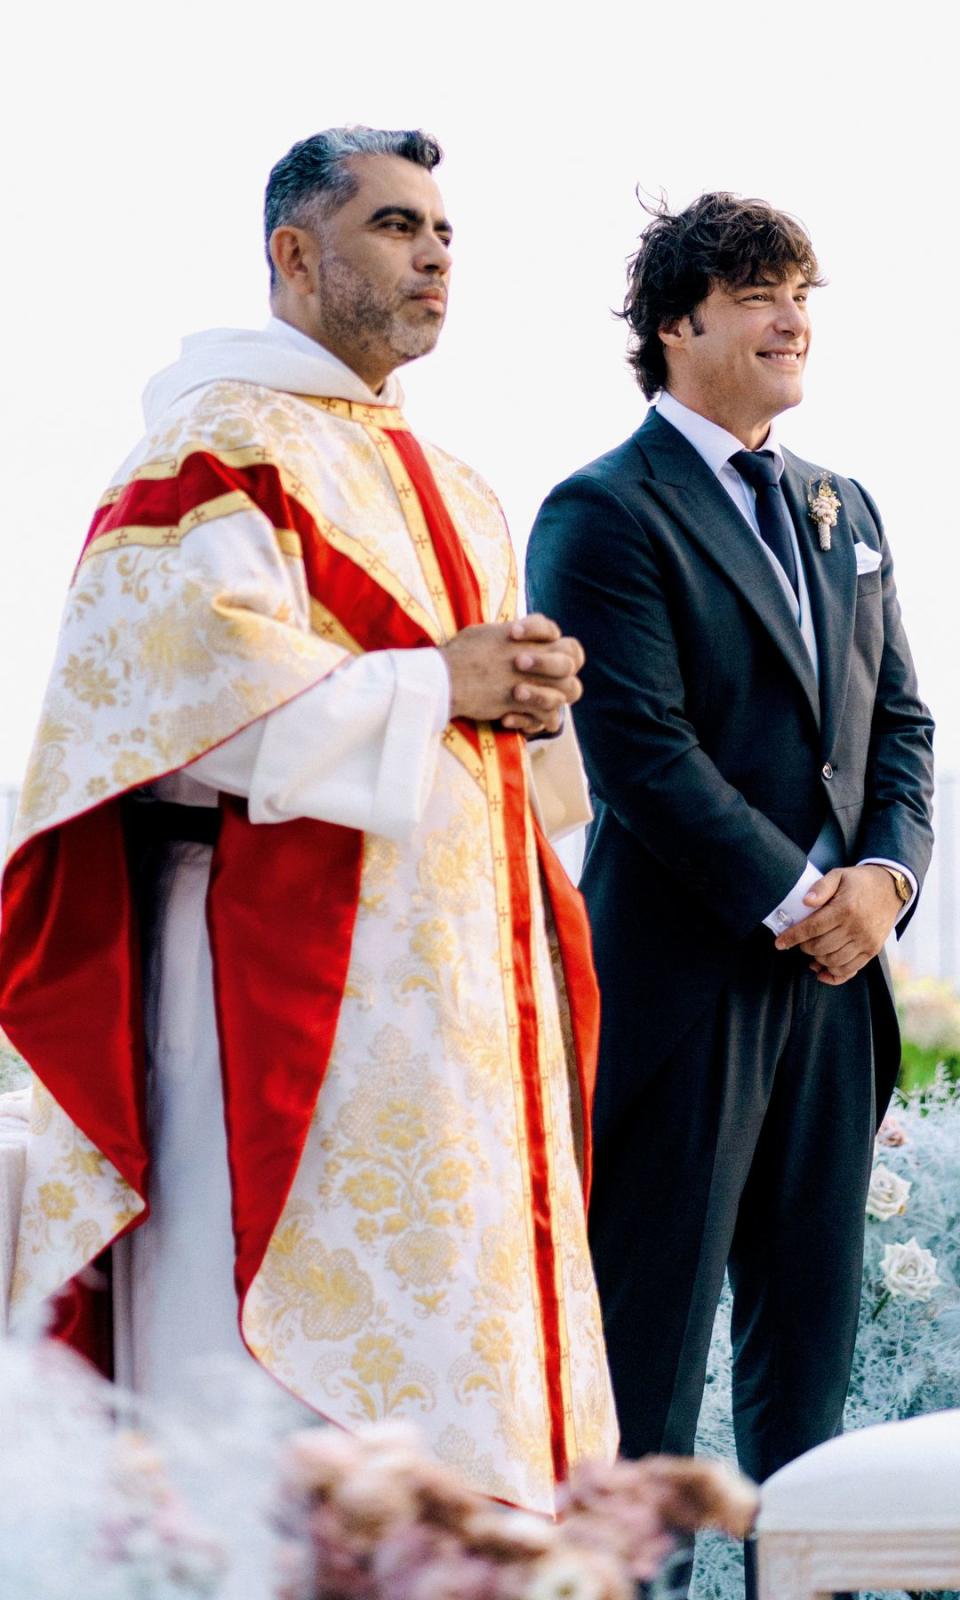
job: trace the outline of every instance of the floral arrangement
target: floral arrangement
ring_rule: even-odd
[[[818,530],[819,548],[825,552],[831,550],[832,536],[832,529],[836,526],[841,503],[835,491],[829,474],[824,473],[820,475],[819,482],[812,481],[808,488],[808,501],[809,513]]]
[[[225,1540],[208,1530],[176,1484],[171,1468],[178,1451],[162,1449],[139,1428],[128,1426],[127,1399],[59,1343],[11,1338],[0,1341],[0,1595],[46,1600],[204,1600],[218,1596],[229,1563]],[[192,1495],[193,1506],[203,1506],[202,1497]]]
[[[196,1527],[169,1481],[163,1456],[144,1434],[126,1431],[119,1433],[109,1473],[111,1492],[110,1510],[99,1525],[92,1555],[98,1568],[113,1572],[118,1595],[141,1594],[155,1600],[169,1596],[171,1600],[199,1600],[216,1595],[228,1564],[226,1554],[218,1542]]]
[[[398,1423],[373,1425],[355,1436],[317,1427],[296,1434],[289,1445],[282,1528],[285,1536],[281,1600],[632,1600],[638,1583],[648,1583],[662,1569],[677,1536],[708,1525],[742,1538],[752,1525],[758,1501],[754,1487],[726,1468],[705,1461],[660,1457],[606,1466],[594,1463],[577,1467],[566,1486],[559,1523],[494,1505],[478,1496],[455,1471],[426,1457],[413,1428]]]
[[[881,1126],[868,1198],[862,1305],[845,1425],[851,1429],[960,1406],[960,1089],[941,1068],[931,1085],[906,1097]],[[735,1459],[730,1410],[729,1294],[726,1290],[715,1327],[697,1449],[717,1458]],[[699,1600],[742,1600],[742,1556],[738,1547],[706,1535],[698,1544],[694,1590]]]
[[[0,1029],[0,1094],[24,1087],[28,1080],[28,1070],[22,1058],[9,1041],[2,1029]]]

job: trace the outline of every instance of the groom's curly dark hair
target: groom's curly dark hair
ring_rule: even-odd
[[[792,268],[798,267],[812,287],[823,285],[813,247],[802,225],[794,218],[758,199],[744,199],[724,191],[703,194],[679,214],[670,213],[665,200],[654,207],[641,203],[652,219],[641,235],[639,247],[628,263],[628,285],[622,315],[631,330],[628,360],[646,397],[651,399],[666,385],[667,371],[660,329],[671,322],[694,314],[716,282],[738,288],[767,276],[782,282]]]

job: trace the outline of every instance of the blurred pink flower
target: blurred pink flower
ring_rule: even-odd
[[[899,1148],[908,1142],[908,1136],[905,1129],[895,1116],[888,1114],[883,1118],[876,1137],[876,1143],[891,1148]]]

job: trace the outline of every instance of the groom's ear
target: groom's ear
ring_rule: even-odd
[[[658,335],[663,345],[669,348],[677,348],[688,342],[691,332],[691,322],[688,316],[662,322],[658,329]]]

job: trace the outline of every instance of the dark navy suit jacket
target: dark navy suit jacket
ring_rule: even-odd
[[[841,828],[848,864],[873,855],[901,862],[922,882],[931,852],[932,721],[919,696],[895,589],[891,559],[876,506],[858,483],[830,474],[841,505],[829,552],[820,549],[807,494],[824,470],[786,452],[782,484],[797,531],[818,641],[819,688],[800,631],[767,556],[717,478],[679,432],[653,410],[633,437],[554,488],[541,509],[530,540],[527,571],[529,602],[583,642],[587,659],[575,719],[596,808],[582,881],[591,917],[605,1017],[597,1112],[599,1136],[719,991],[747,940],[796,883],[829,810]],[[883,959],[870,963],[879,1108],[886,1104],[899,1064],[899,1037]],[[882,553],[880,569],[857,576],[856,540]]]

